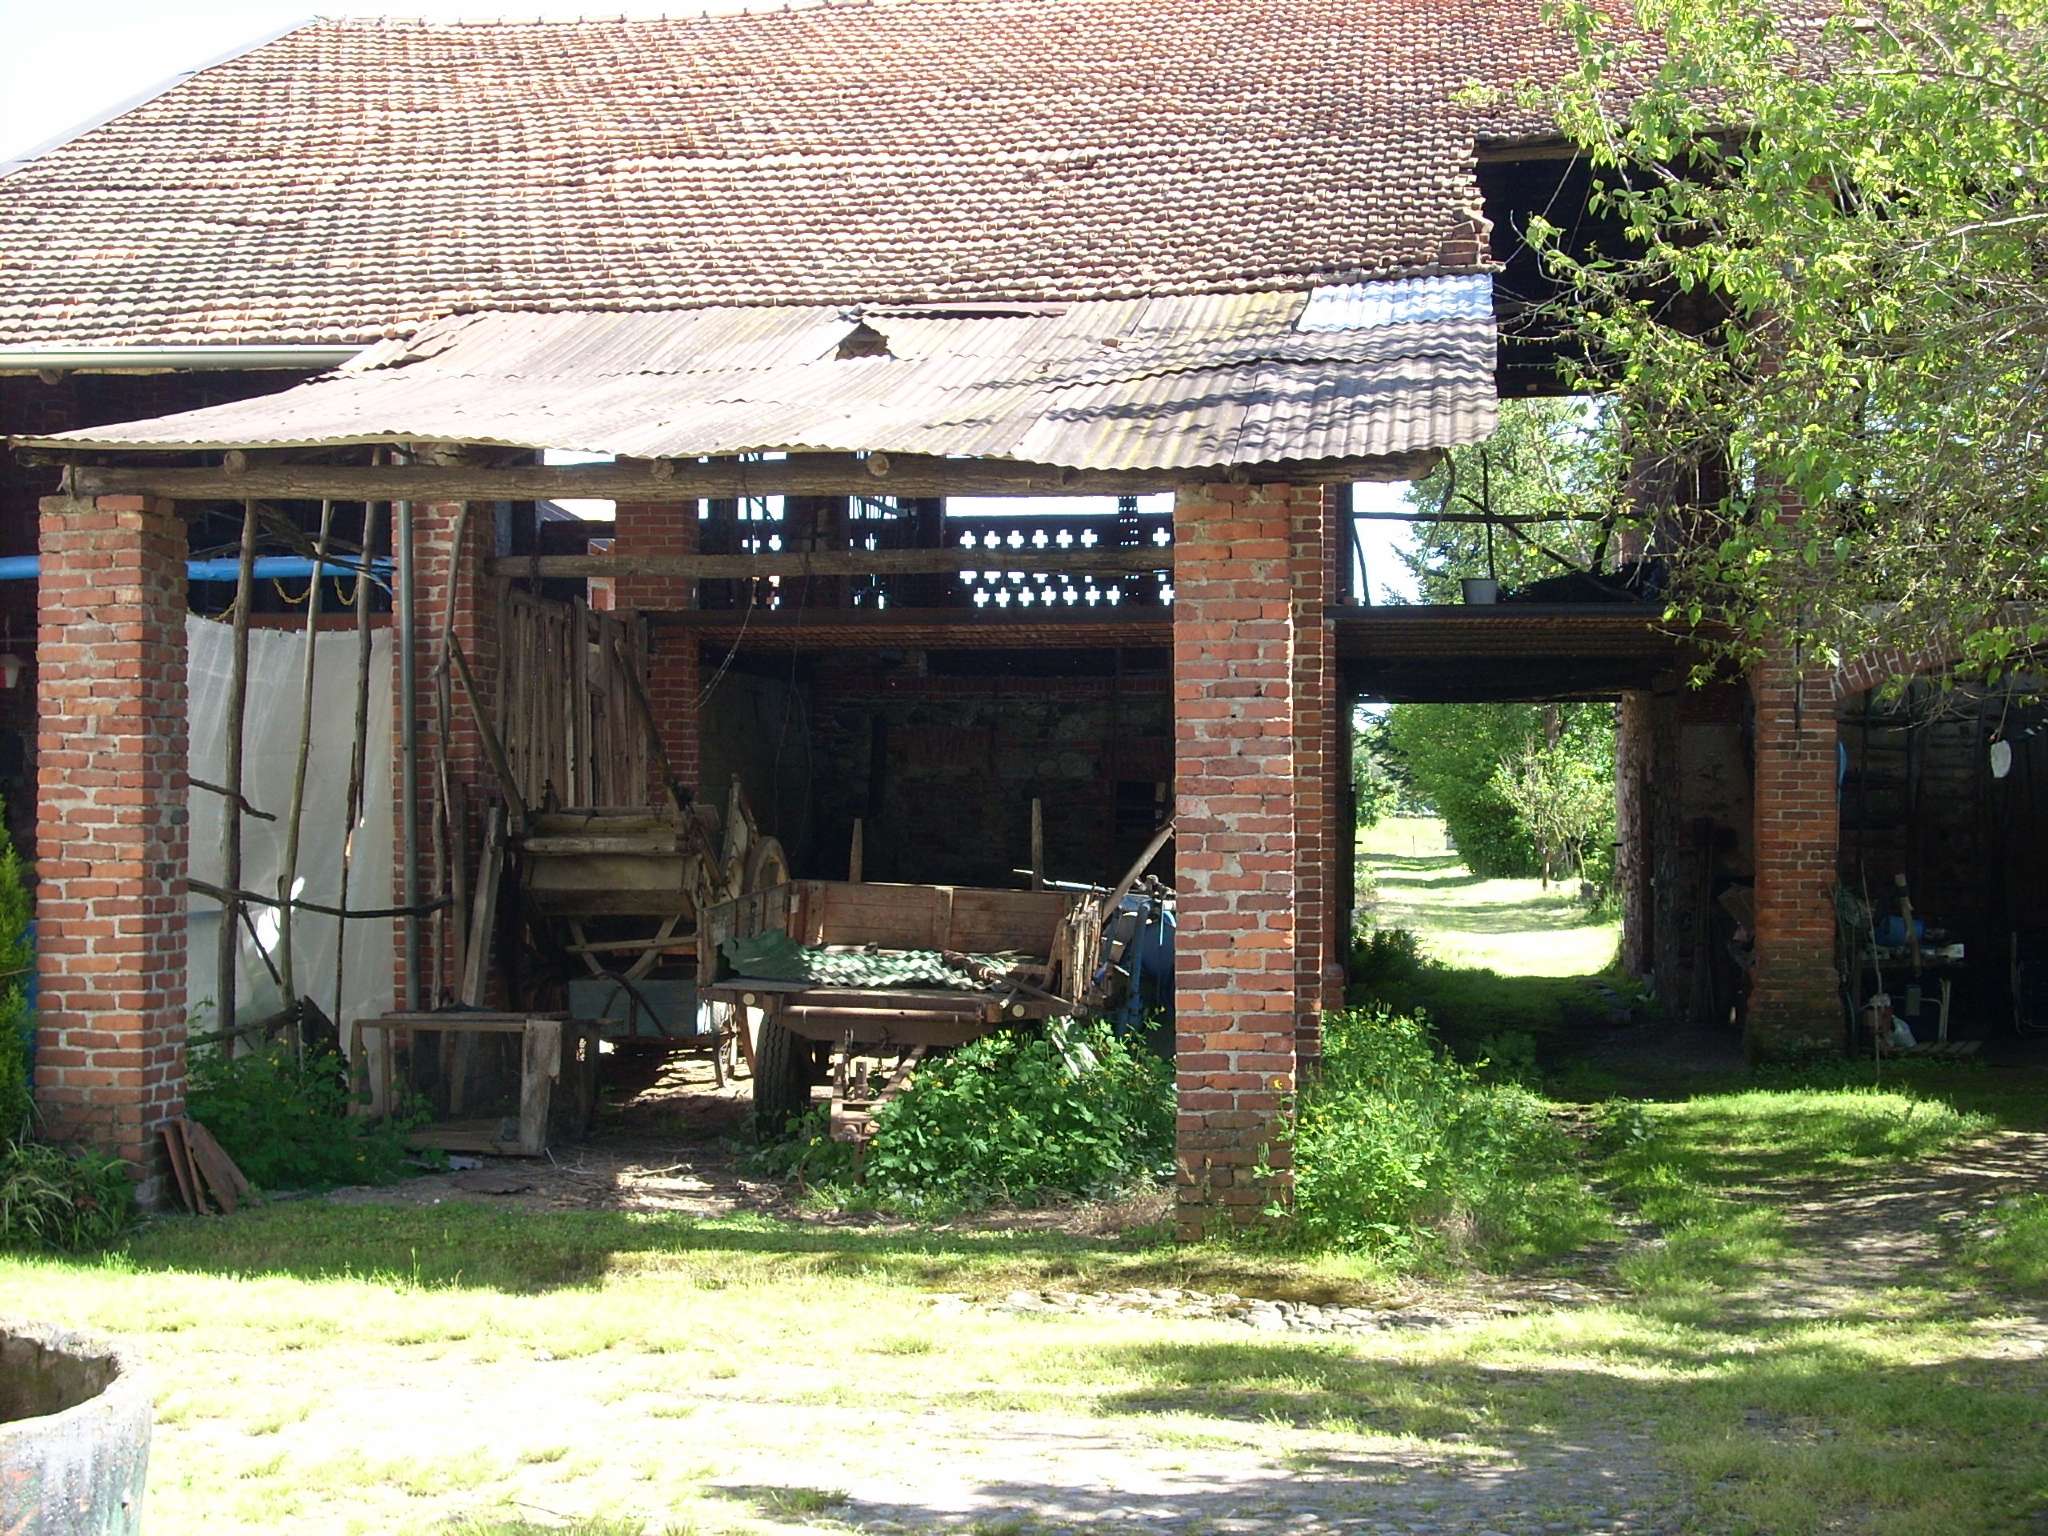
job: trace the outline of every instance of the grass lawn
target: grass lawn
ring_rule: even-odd
[[[425,1209],[290,1202],[225,1220],[166,1219],[105,1260],[0,1259],[0,1310],[118,1334],[147,1361],[159,1398],[148,1507],[151,1531],[594,1533],[953,1529],[989,1536],[1077,1529],[1225,1531],[1233,1519],[1306,1530],[1602,1529],[1593,1510],[1632,1510],[1627,1531],[1970,1533],[2031,1529],[2048,1511],[2043,1323],[1973,1293],[1965,1254],[1937,1253],[1933,1270],[1828,1282],[1835,1237],[1809,1238],[1793,1207],[1811,1188],[1869,1190],[1985,1130],[1988,1118],[1902,1094],[1836,1090],[1752,1091],[1606,1110],[1588,1141],[1588,1174],[1656,1227],[1595,1274],[1606,1299],[1446,1327],[1339,1337],[1258,1334],[1241,1325],[1170,1317],[1022,1315],[992,1305],[1015,1289],[1170,1287],[1362,1304],[1435,1295],[1360,1262],[1042,1234],[866,1229],[577,1213],[521,1213],[461,1201]]]
[[[1601,973],[1612,964],[1619,941],[1619,920],[1594,920],[1572,884],[1543,885],[1538,879],[1483,880],[1469,871],[1458,854],[1448,847],[1442,822],[1434,818],[1393,817],[1359,833],[1361,862],[1372,874],[1377,894],[1374,926],[1407,929],[1421,936],[1429,956],[1450,966],[1485,969],[1513,976],[1571,977]]]
[[[1583,1208],[1575,1231],[1521,1251],[1522,1275],[1438,1269],[1400,1275],[1361,1257],[1293,1257],[1269,1247],[1177,1246],[1142,1228],[1117,1237],[811,1220],[514,1209],[468,1198],[386,1205],[301,1199],[214,1220],[160,1219],[102,1260],[0,1256],[0,1312],[113,1334],[145,1364],[158,1401],[146,1516],[150,1532],[640,1536],[801,1531],[1037,1536],[1069,1531],[1477,1536],[1486,1532],[1716,1536],[1994,1536],[2048,1526],[2048,1074],[1944,1068],[1843,1068],[1783,1086],[1731,1074],[1650,1097],[1555,1106],[1574,1138],[1560,1174]],[[1547,978],[1411,965],[1396,983],[1450,1014],[1470,1038],[1525,1027],[1568,1053],[1570,1008],[1611,953],[1612,930],[1525,882],[1438,882],[1444,853],[1392,846],[1426,827],[1381,828],[1382,894],[1441,944],[1446,922],[1495,967],[1555,943],[1578,957]],[[1272,1331],[1173,1311],[1042,1311],[1012,1295],[1140,1288],[1378,1309],[1380,1326],[1361,1332]]]

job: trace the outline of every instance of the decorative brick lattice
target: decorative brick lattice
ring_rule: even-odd
[[[37,1096],[50,1139],[83,1141],[113,1151],[134,1165],[146,1204],[160,1197],[165,1172],[158,1129],[183,1111],[187,995],[184,875],[188,858],[184,525],[170,505],[127,496],[89,502],[54,496],[41,502],[40,543],[37,961],[40,979]]]

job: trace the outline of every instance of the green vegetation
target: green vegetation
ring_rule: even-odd
[[[1969,1258],[2014,1288],[2036,1295],[2048,1295],[2048,1195],[2031,1195],[2004,1200],[1993,1211],[1987,1223],[1971,1237],[1966,1250]]]
[[[1610,705],[1447,704],[1401,704],[1390,707],[1370,735],[1369,749],[1401,782],[1409,799],[1439,815],[1469,870],[1486,879],[1541,875],[1546,867],[1543,850],[1561,854],[1562,847],[1545,841],[1563,809],[1574,841],[1586,854],[1585,878],[1604,885],[1611,873],[1614,730]],[[1592,797],[1593,817],[1584,816],[1587,783],[1610,786],[1606,795]],[[1532,758],[1541,771],[1525,782],[1518,774],[1519,765]]]
[[[1512,399],[1501,401],[1498,429],[1489,440],[1452,449],[1427,476],[1409,485],[1406,500],[1415,516],[1410,549],[1401,553],[1424,603],[1460,603],[1460,578],[1494,576],[1510,591],[1542,578],[1600,569],[1616,518],[1620,473],[1611,413],[1595,402],[1561,399]],[[1439,521],[1434,513],[1551,519],[1539,525]]]
[[[1360,837],[1361,861],[1375,888],[1374,927],[1354,943],[1348,998],[1356,1006],[1427,1018],[1435,1033],[1465,1059],[1535,1059],[1550,1067],[1560,1064],[1568,1047],[1599,1017],[1592,979],[1611,969],[1618,941],[1618,922],[1577,901],[1575,893],[1530,879],[1481,880],[1448,848],[1441,822],[1423,818],[1390,818]],[[1629,983],[1614,979],[1617,996],[1632,990]]]
[[[29,1053],[33,1023],[28,1007],[26,982],[36,962],[29,936],[31,902],[22,877],[21,861],[4,826],[0,823],[0,1144],[21,1140],[28,1135],[32,1108],[29,1081]]]
[[[88,1150],[75,1153],[34,1142],[11,1142],[0,1154],[0,1245],[77,1252],[102,1248],[118,1239],[134,1219],[133,1188],[126,1165],[118,1159]]]
[[[1663,1241],[1623,1261],[1623,1277],[1646,1296],[1693,1295],[1736,1287],[1787,1255],[1791,1234],[1769,1191],[1800,1179],[1865,1176],[1940,1152],[1990,1128],[1988,1117],[1907,1092],[1844,1087],[1746,1090],[1705,1095],[1675,1103],[1609,1102],[1598,1115],[1598,1136],[1607,1175],[1619,1195],[1659,1230]]]
[[[1584,66],[1545,102],[1598,178],[1597,211],[1632,237],[1574,257],[1559,226],[1533,218],[1527,233],[1568,291],[1557,312],[1579,332],[1587,393],[1613,392],[1633,451],[1683,481],[1699,470],[1728,489],[1676,542],[1699,551],[1681,572],[1680,615],[1724,620],[1738,653],[1801,645],[1813,665],[1955,643],[1992,675],[2048,636],[2039,614],[2048,459],[2038,452],[2041,336],[2048,331],[2048,288],[2040,281],[2048,179],[2048,6],[2037,0],[1896,0],[1839,7],[1817,39],[1808,18],[1758,0],[1638,0],[1637,15],[1665,44],[1651,68],[1609,22],[1610,7],[1578,0],[1561,13],[1580,41]],[[1787,67],[1801,56],[1827,67]]]
[[[1391,1260],[1476,1258],[1498,1263],[1556,1257],[1607,1233],[1606,1214],[1584,1185],[1573,1146],[1542,1097],[1516,1082],[1489,1081],[1451,1060],[1421,1023],[1382,1012],[1350,1012],[1326,1018],[1324,1068],[1302,1093],[1292,1126],[1296,1180],[1285,1232],[1295,1242],[1364,1252]]]
[[[1115,1197],[1149,1181],[1171,1166],[1174,1120],[1172,1067],[1137,1042],[1121,1037],[1107,1023],[1055,1020],[1036,1033],[999,1032],[921,1066],[905,1088],[876,1113],[872,1139],[857,1169],[851,1150],[831,1141],[822,1109],[799,1121],[787,1143],[764,1149],[756,1161],[764,1170],[800,1177],[824,1203],[934,1216],[1002,1203],[1035,1205],[1053,1197]]]
[[[302,1058],[283,1042],[268,1042],[237,1057],[217,1048],[192,1051],[188,1063],[187,1112],[209,1129],[253,1184],[267,1190],[295,1190],[390,1182],[407,1172],[405,1138],[416,1122],[402,1115],[374,1121],[352,1114],[346,1064],[332,1052],[309,1050]]]
[[[125,1167],[119,1161],[88,1150],[75,1153],[31,1140],[33,1111],[29,1067],[34,1021],[28,1007],[26,981],[36,962],[29,934],[31,903],[22,876],[21,862],[4,827],[0,824],[0,1247],[77,1252],[105,1246],[118,1238],[134,1218],[133,1192]]]

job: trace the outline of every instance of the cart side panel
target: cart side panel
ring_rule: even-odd
[[[1078,898],[1074,894],[1050,890],[1010,890],[961,888],[953,892],[950,933],[945,948],[973,953],[1019,952],[1036,957],[1047,957],[1056,928]]]
[[[731,973],[719,947],[728,940],[750,938],[766,932],[788,932],[803,942],[804,912],[816,903],[807,900],[807,888],[816,882],[790,881],[709,906],[700,919],[699,936],[700,985],[708,985]]]

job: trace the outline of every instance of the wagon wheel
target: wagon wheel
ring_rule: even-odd
[[[773,1003],[763,1008],[754,1048],[753,1097],[756,1133],[762,1141],[779,1141],[786,1133],[790,1119],[809,1109],[812,1079],[810,1043],[796,1035],[776,1017]]]
[[[770,889],[790,879],[790,865],[783,847],[775,837],[769,836],[756,839],[747,855],[741,887],[742,894],[750,894]]]

